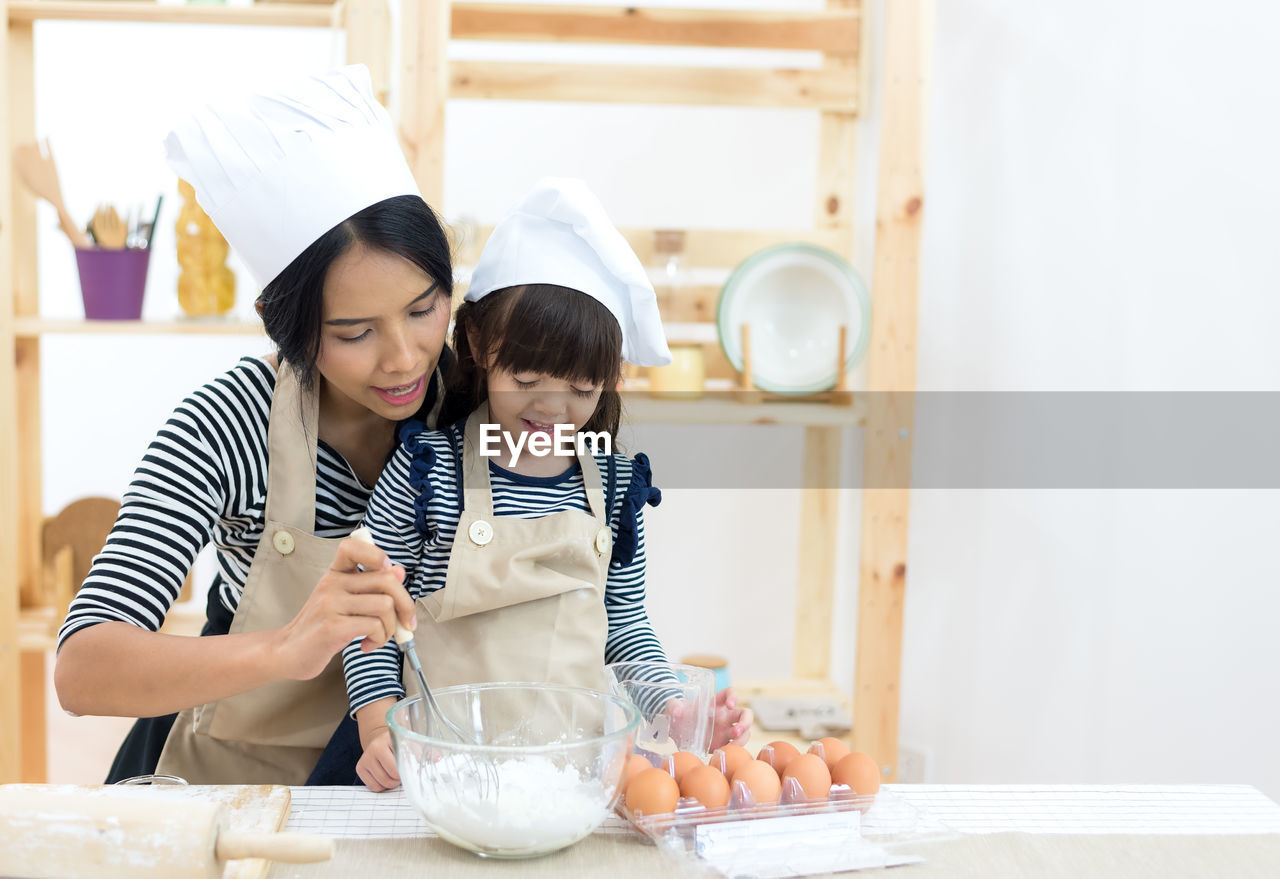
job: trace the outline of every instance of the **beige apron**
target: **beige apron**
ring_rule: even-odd
[[[464,434],[462,478],[464,507],[450,553],[445,588],[418,598],[418,623],[414,640],[429,683],[434,689],[457,684],[492,681],[550,682],[599,689],[603,686],[604,651],[608,625],[603,597],[613,543],[599,470],[591,454],[578,455],[592,515],[572,509],[533,519],[494,516],[487,458],[478,455],[479,425],[488,419],[487,404],[469,417]],[[407,662],[404,683],[410,695],[418,693]]]
[[[156,772],[181,776],[194,784],[304,784],[348,707],[340,655],[335,655],[320,675],[310,680],[281,680],[216,702],[181,711],[167,739]],[[314,536],[318,406],[317,392],[303,393],[292,368],[281,362],[271,405],[268,429],[268,476],[264,531],[255,552],[230,633],[254,632],[284,626],[294,618],[334,559],[339,539]]]

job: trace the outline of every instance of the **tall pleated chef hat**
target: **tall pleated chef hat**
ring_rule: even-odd
[[[387,112],[373,96],[369,71],[364,65],[353,65],[323,74],[296,78],[274,91],[257,93],[206,106],[168,134],[165,141],[167,164],[194,188],[197,200],[261,286],[266,285],[323,234],[366,207],[396,195],[420,195]]]
[[[473,271],[465,299],[474,302],[489,293],[516,285],[540,283],[557,285],[585,292],[605,305],[622,326],[622,359],[639,367],[668,365],[672,359],[665,337],[653,287],[642,264],[621,233],[610,222],[600,202],[581,179],[547,177],[540,180],[517,207],[494,228]]]

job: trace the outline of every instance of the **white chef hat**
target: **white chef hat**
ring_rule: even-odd
[[[540,283],[557,285],[582,291],[606,305],[622,328],[622,354],[624,361],[641,366],[661,366],[671,362],[653,287],[636,254],[608,218],[600,202],[581,179],[546,177],[539,181],[518,206],[494,228],[473,271],[465,299],[473,302],[494,291],[517,285]]]
[[[165,137],[166,157],[171,168],[194,187],[199,204],[245,262],[257,283],[264,287],[320,236],[367,206],[401,194],[420,195],[387,112],[373,97],[370,74],[364,65],[352,65],[325,74],[298,78],[274,91],[249,95],[203,108]]]

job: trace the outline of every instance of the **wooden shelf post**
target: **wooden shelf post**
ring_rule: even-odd
[[[19,557],[19,445],[16,360],[17,354],[14,327],[14,183],[10,153],[6,152],[6,161],[0,171],[0,558],[14,565]],[[19,691],[21,678],[18,644],[18,613],[21,590],[18,576],[15,572],[0,577],[0,743],[0,784],[20,780],[20,750],[11,743],[20,743]],[[5,83],[0,91],[0,116],[5,128],[0,138],[8,152],[11,146],[12,130],[9,120],[12,87],[9,72],[11,54],[7,0],[0,0],[0,13],[6,16],[5,34],[0,35],[0,77]]]
[[[885,5],[876,240],[872,286],[871,341],[868,365],[869,407],[864,454],[854,706],[853,746],[880,761],[886,782],[896,780],[903,614],[906,579],[910,471],[916,362],[918,267],[923,198],[924,121],[927,84],[922,72],[928,40],[930,0],[896,0]]]
[[[444,0],[403,4],[401,15],[401,65],[398,102],[401,140],[410,168],[427,203],[438,212],[443,212],[444,168],[444,132],[445,106],[449,93],[449,66],[447,52],[450,35],[450,3]]]

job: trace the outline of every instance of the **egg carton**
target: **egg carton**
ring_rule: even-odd
[[[827,799],[807,800],[795,779],[787,779],[779,803],[755,804],[743,785],[736,785],[728,806],[709,810],[693,799],[681,798],[674,813],[628,817],[633,825],[656,844],[665,857],[687,875],[771,879],[892,866],[923,861],[925,845],[953,837],[955,833],[891,792],[882,791],[873,796],[860,796],[844,785],[833,786]]]

